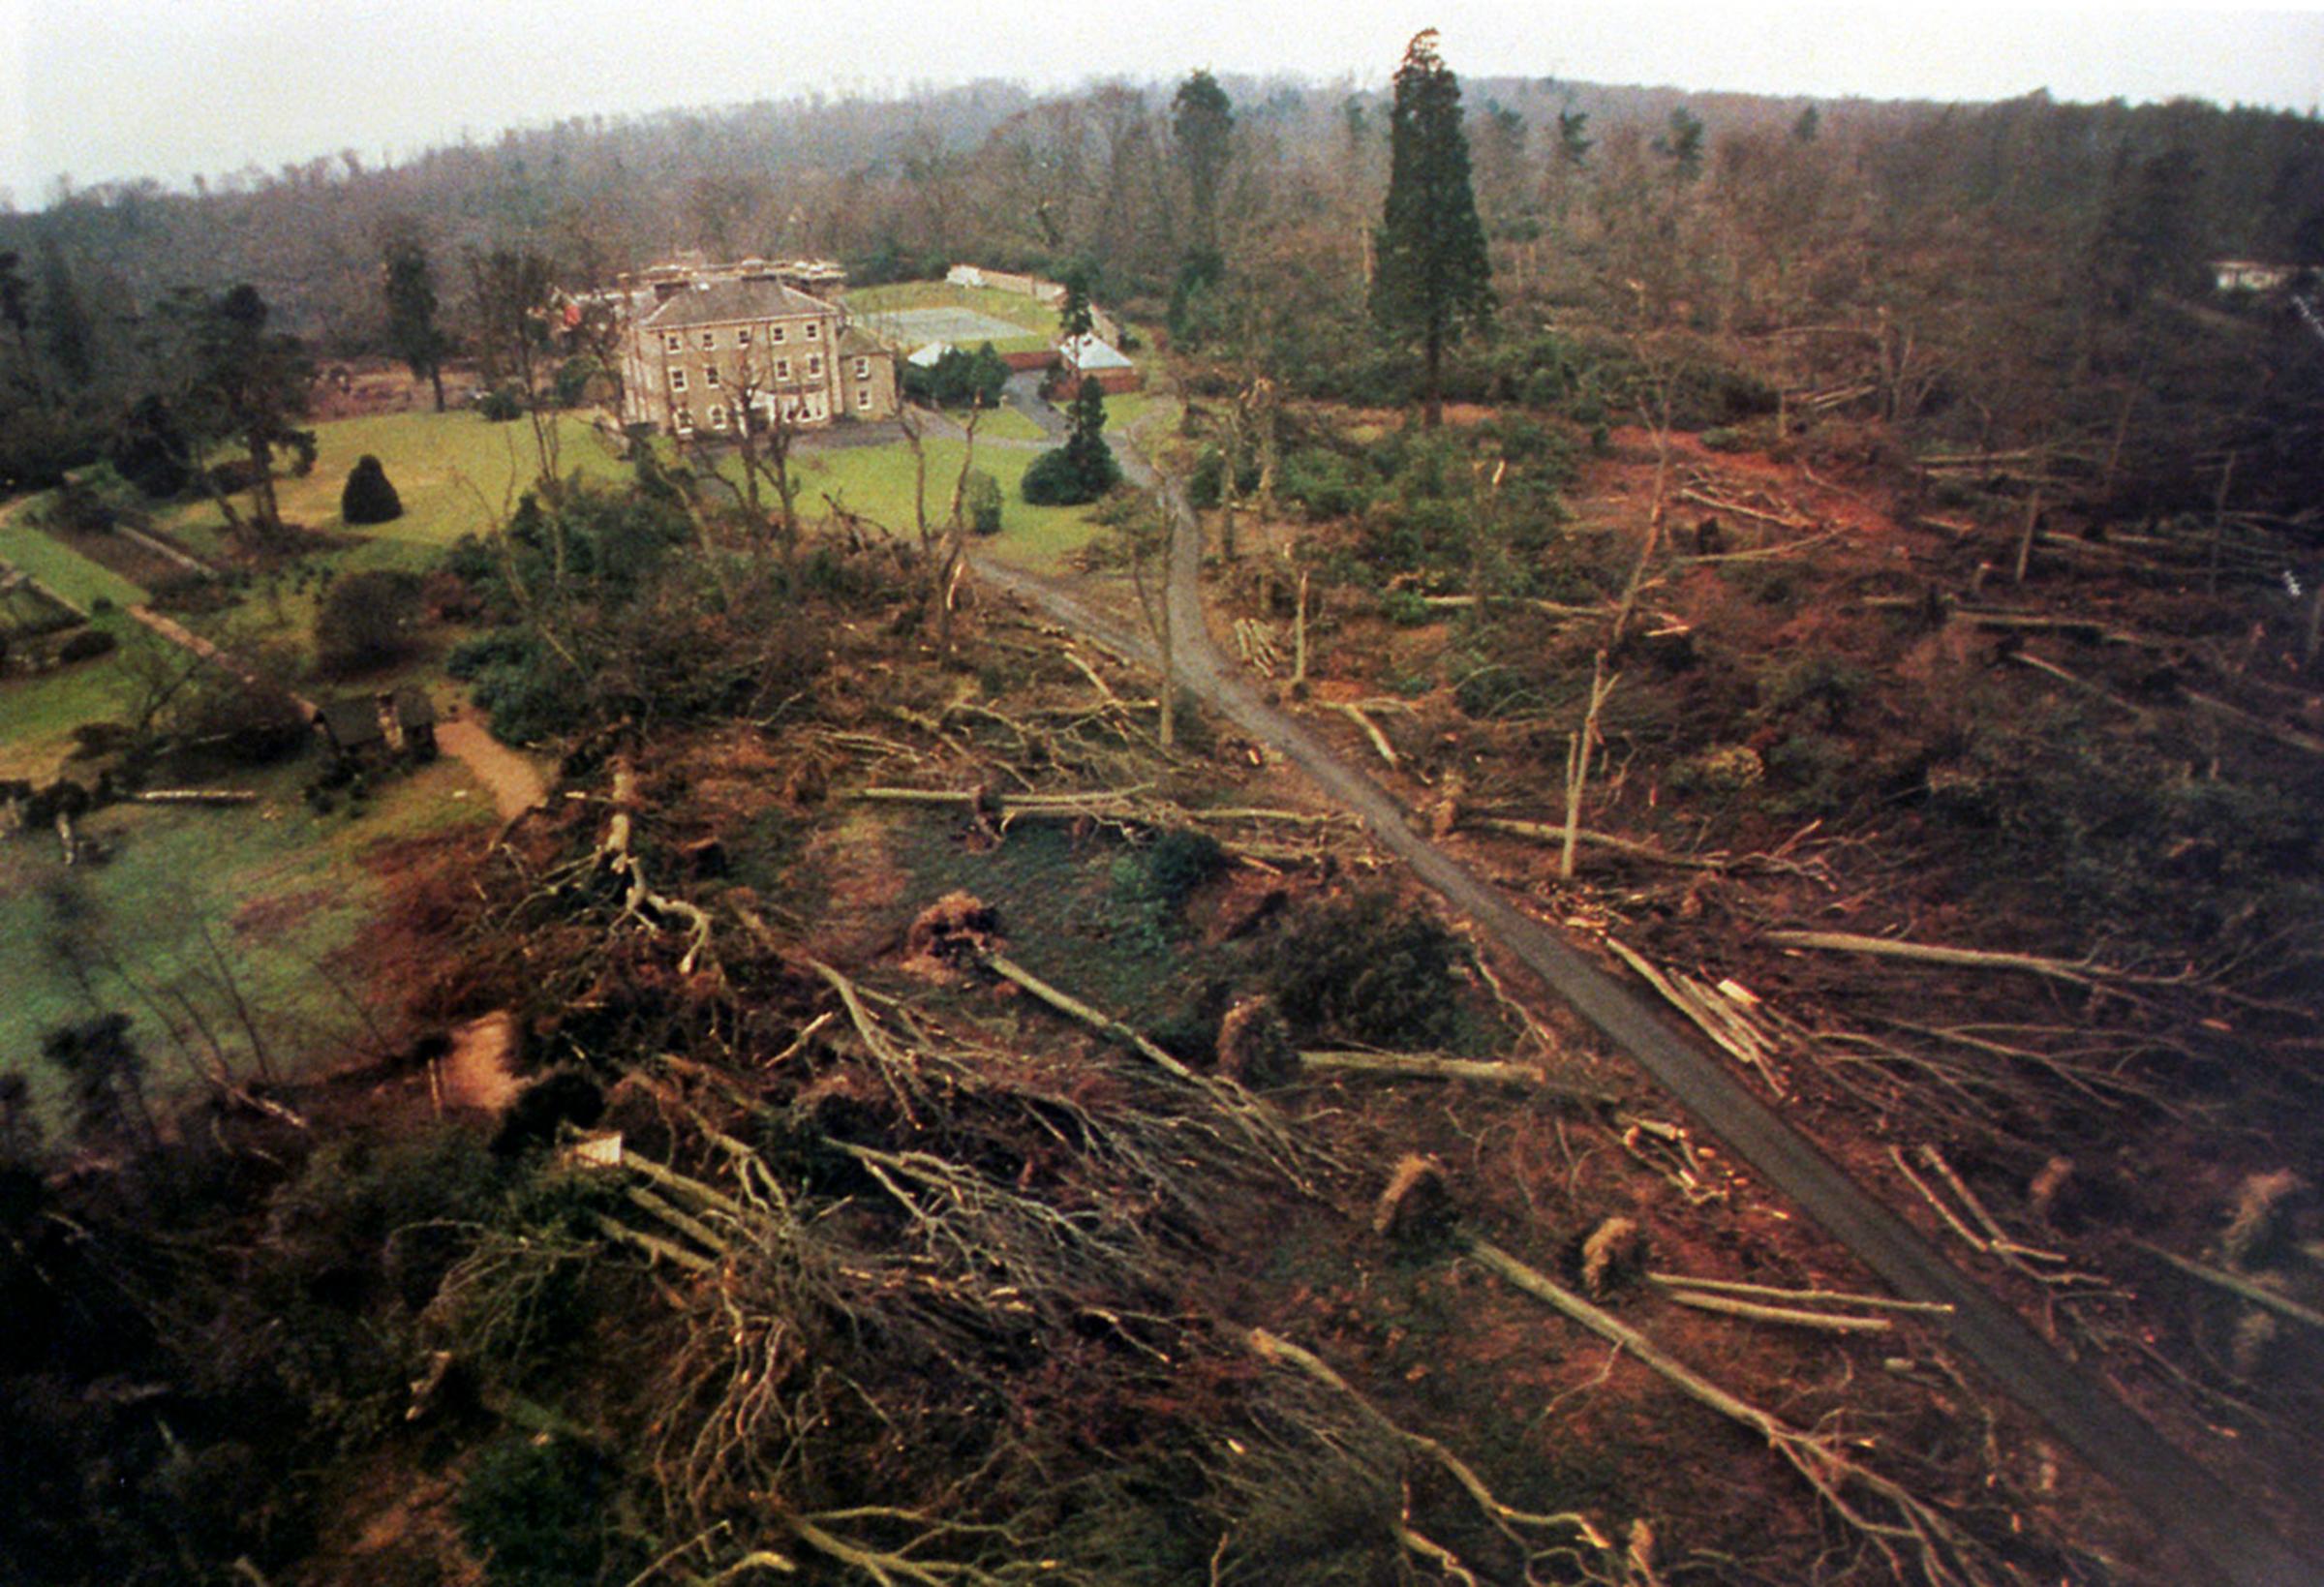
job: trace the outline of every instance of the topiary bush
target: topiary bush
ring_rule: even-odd
[[[383,467],[375,455],[364,454],[352,469],[343,489],[341,510],[344,521],[351,525],[371,525],[388,522],[400,517],[404,510],[398,494],[384,473]]]

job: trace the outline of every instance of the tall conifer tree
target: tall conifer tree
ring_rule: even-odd
[[[437,412],[445,409],[442,365],[449,350],[448,339],[437,320],[439,303],[432,263],[417,225],[405,216],[390,222],[382,241],[382,277],[387,318],[387,339],[397,355],[405,360],[415,379],[427,379],[432,384]]]
[[[1476,209],[1457,79],[1438,55],[1434,29],[1415,36],[1395,76],[1390,127],[1391,174],[1382,224],[1376,234],[1376,265],[1371,295],[1373,315],[1387,330],[1419,340],[1424,358],[1424,423],[1431,428],[1442,422],[1441,369],[1446,345],[1489,320],[1494,305],[1484,233]]]
[[[1197,70],[1182,82],[1174,98],[1173,130],[1177,158],[1184,173],[1193,214],[1195,250],[1214,255],[1219,247],[1217,221],[1218,192],[1233,150],[1234,115],[1230,99],[1209,72]]]

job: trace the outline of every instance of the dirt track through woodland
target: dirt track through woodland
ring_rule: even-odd
[[[1959,1270],[1714,1059],[1682,1037],[1640,998],[1414,831],[1397,801],[1296,720],[1261,701],[1210,641],[1200,598],[1201,534],[1181,490],[1167,487],[1173,530],[1170,597],[1178,683],[1301,769],[1334,802],[1365,821],[1379,842],[1640,1067],[1706,1128],[1904,1297],[1952,1305],[1949,1337],[1995,1384],[2110,1481],[2151,1524],[2234,1587],[2299,1587],[2324,1580],[2324,1564],[2303,1560],[2222,1483],[2133,1412],[2095,1375],[2067,1360],[1974,1279]],[[1027,599],[1062,624],[1150,666],[1158,660],[1144,633],[1091,609],[1052,581],[979,560],[976,571],[990,584]],[[1133,450],[1116,447],[1133,480],[1156,489],[1154,473]]]

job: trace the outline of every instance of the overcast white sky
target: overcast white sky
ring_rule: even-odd
[[[1196,6],[1166,0],[851,0],[821,7],[778,0],[0,0],[0,183],[23,208],[40,203],[59,172],[80,184],[148,174],[174,186],[254,163],[266,168],[352,146],[368,160],[567,115],[729,104],[809,88],[878,92],[999,76],[1046,88],[1117,74],[1159,82],[1195,69],[1385,81],[1412,32],[1435,24],[1455,71],[1816,95],[1987,100],[2045,87],[2062,100],[2200,98],[2311,110],[2324,102],[2324,0],[2142,7],[2021,3],[1803,5],[1662,0],[1561,6],[1542,0],[1441,0],[1406,11],[1349,0],[1238,0]]]

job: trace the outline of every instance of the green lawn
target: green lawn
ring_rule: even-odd
[[[122,606],[143,602],[146,593],[136,584],[84,557],[24,520],[26,509],[41,497],[0,507],[0,560],[22,570],[85,610],[101,597]]]
[[[803,483],[802,511],[810,517],[822,514],[826,494],[908,539],[915,532],[913,458],[907,446],[898,443],[886,445],[804,451],[793,458]],[[1087,519],[1086,508],[1033,506],[1023,502],[1020,487],[1024,469],[1041,453],[1032,450],[978,447],[974,466],[995,477],[1005,497],[1001,534],[979,544],[995,554],[1032,568],[1055,572],[1068,565],[1067,558],[1099,532]],[[962,463],[964,444],[948,439],[925,442],[928,464],[927,507],[932,523],[943,520]]]
[[[1175,424],[1179,406],[1175,398],[1147,390],[1109,395],[1105,402],[1109,432],[1125,435],[1149,416],[1160,415],[1156,423],[1166,426]]]
[[[218,809],[114,806],[86,818],[82,829],[113,851],[106,864],[66,868],[46,832],[24,832],[0,846],[0,1069],[22,1069],[45,1105],[53,1102],[57,1079],[35,1057],[42,1031],[96,1012],[127,1012],[162,1090],[192,1085],[193,1068],[171,1026],[195,1052],[205,1049],[196,1022],[207,1025],[239,1069],[247,1066],[251,1043],[232,1005],[235,992],[252,1010],[260,1036],[277,1056],[325,1062],[367,1035],[363,1019],[319,967],[346,949],[379,906],[382,883],[368,861],[383,844],[443,828],[492,820],[492,803],[458,763],[447,758],[381,786],[364,815],[315,815],[297,796],[315,764],[305,759],[229,781],[260,791],[257,805]],[[374,980],[363,965],[335,965],[340,984],[359,998]]]
[[[1013,409],[1004,407],[984,412],[978,423],[978,440],[1041,441],[1045,434],[1039,425],[1026,415]],[[964,414],[956,412],[952,416],[964,422]]]
[[[317,426],[318,461],[308,476],[279,481],[278,498],[286,521],[352,538],[356,543],[308,560],[341,574],[378,568],[426,571],[446,545],[509,511],[540,467],[531,426],[524,421],[495,424],[470,412],[405,413],[327,422]],[[237,609],[199,626],[231,649],[270,644],[294,653],[304,678],[312,664],[312,625],[321,588],[313,578],[287,571],[262,575]],[[377,455],[404,505],[404,515],[382,526],[347,526],[338,506],[347,474],[364,454]],[[628,470],[580,417],[566,413],[556,419],[561,472],[601,481],[625,477]],[[199,502],[179,506],[162,518],[163,528],[199,553],[217,556],[227,552],[224,524],[213,506]]]
[[[118,718],[131,700],[135,687],[126,662],[137,653],[161,650],[165,643],[125,614],[113,613],[94,619],[96,626],[113,633],[121,646],[114,653],[30,677],[12,676],[0,684],[0,777],[46,781],[59,772],[75,728],[85,721]]]
[[[532,426],[523,420],[495,424],[471,412],[404,413],[326,422],[316,426],[319,448],[316,466],[305,477],[282,480],[276,488],[284,519],[314,530],[360,534],[371,542],[349,565],[424,565],[433,552],[515,507],[516,498],[539,471]],[[340,519],[340,498],[348,473],[363,454],[377,455],[401,500],[405,514],[387,524],[351,529]],[[557,420],[560,473],[599,480],[627,473],[583,418],[562,413]],[[199,553],[223,550],[224,525],[212,505],[196,502],[164,516],[162,526]]]

